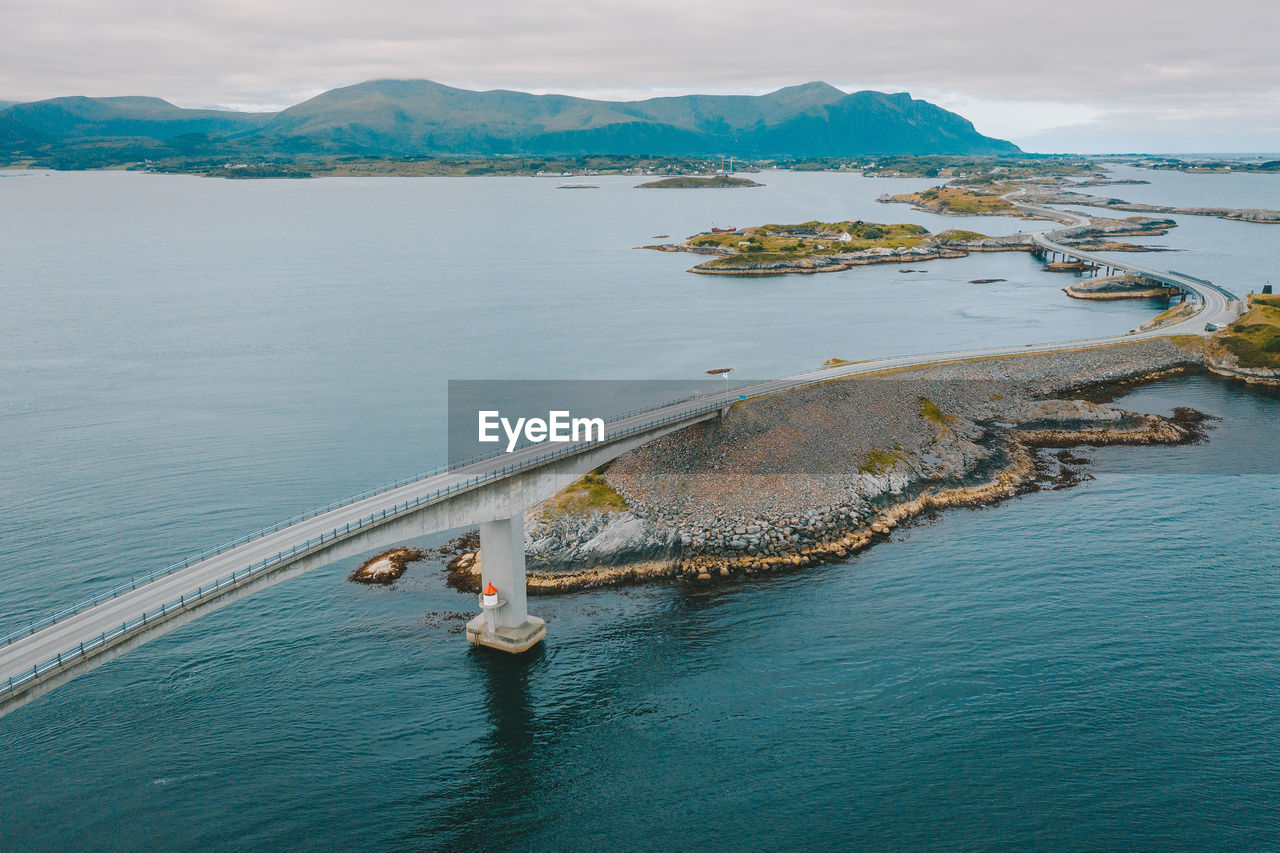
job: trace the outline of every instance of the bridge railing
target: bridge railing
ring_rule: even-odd
[[[1235,294],[1221,286],[1210,281],[1177,271],[1169,270],[1168,274],[1189,280],[1214,290],[1229,300],[1234,301],[1240,299]]]
[[[12,631],[0,638],[0,642],[7,645],[76,614],[180,570],[298,523],[369,498],[502,455],[505,451],[499,450],[424,474],[403,480],[338,501],[259,530],[144,575],[116,585],[96,595]],[[511,464],[432,493],[415,501],[414,506],[446,496],[462,487],[469,487],[563,455],[576,453],[599,442],[582,442],[533,457],[525,457]],[[659,419],[653,419],[612,434],[606,432],[606,440],[611,442],[665,423],[688,418],[724,406],[723,400]],[[622,414],[606,423],[615,424],[651,409],[640,409]],[[655,408],[660,409],[694,399],[693,397],[664,403]],[[361,526],[370,519],[387,517],[385,512],[380,516],[376,513],[360,521]]]
[[[60,670],[152,625],[174,617],[200,603],[236,588],[276,567],[324,547],[353,533],[452,495],[475,487],[484,482],[502,477],[513,471],[536,466],[552,459],[574,453],[591,446],[600,446],[601,442],[582,442],[504,466],[378,511],[324,533],[198,588],[195,592],[186,593],[113,628],[33,665],[31,669],[8,678],[5,684],[0,686],[0,699],[19,691],[45,676]],[[606,444],[668,423],[679,422],[724,407],[724,400],[632,426],[606,436]]]

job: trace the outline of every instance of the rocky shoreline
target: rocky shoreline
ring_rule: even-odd
[[[898,249],[871,249],[864,252],[811,256],[806,258],[760,261],[747,256],[738,256],[717,261],[717,265],[713,267],[701,264],[692,268],[688,272],[705,275],[754,275],[805,274],[842,271],[858,266],[883,263],[898,263],[906,261],[920,262],[938,259],[951,259],[965,257],[967,252],[940,246],[927,247],[909,247]]]
[[[1090,300],[1145,299],[1152,298],[1172,297],[1178,293],[1177,289],[1161,286],[1155,286],[1150,282],[1133,275],[1121,275],[1117,276],[1102,276],[1086,279],[1063,288],[1064,292],[1072,298]]]
[[[1107,198],[1070,191],[1041,192],[1032,199],[1038,204],[1072,205],[1140,213],[1173,214],[1217,217],[1225,220],[1269,224],[1280,224],[1280,211],[1268,209],[1242,209],[1194,206],[1176,206],[1129,202],[1116,198]]]
[[[688,272],[704,275],[760,276],[836,272],[870,264],[916,262],[967,257],[970,252],[1039,251],[1031,235],[1023,233],[996,237],[961,231],[945,231],[935,235],[925,234],[927,241],[919,245],[896,247],[875,247],[854,251],[817,253],[794,257],[761,257],[731,248],[670,243],[639,246],[635,248],[666,252],[687,252],[714,256],[712,260],[695,265]],[[1159,236],[1177,224],[1171,220],[1141,217],[1119,220],[1097,217],[1088,224],[1063,227],[1053,232],[1054,240],[1087,251],[1161,251],[1153,248],[1113,240],[1122,236]],[[1084,264],[1070,264],[1070,270],[1085,269]]]
[[[981,506],[1037,489],[1061,463],[1042,449],[1121,444],[1169,445],[1198,440],[1202,420],[1189,412],[1170,419],[1132,413],[1082,399],[1062,399],[1094,388],[1205,366],[1204,350],[1159,340],[1059,352],[957,362],[832,381],[734,405],[724,418],[674,433],[618,458],[604,470],[605,479],[626,501],[626,511],[550,516],[536,507],[526,517],[529,592],[539,594],[667,578],[695,582],[780,572],[839,560],[884,539],[896,526],[922,513],[955,506]],[[483,555],[470,550],[450,562],[451,585],[474,590]]]
[[[427,554],[421,550],[405,547],[395,547],[370,557],[348,576],[349,582],[373,585],[391,585],[403,575],[410,563],[420,561],[426,558]]]
[[[1250,385],[1269,388],[1280,388],[1280,369],[1243,367],[1238,364],[1238,360],[1229,353],[1211,353],[1206,359],[1205,366],[1212,372],[1220,376],[1244,382]]]

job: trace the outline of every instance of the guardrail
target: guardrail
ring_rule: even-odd
[[[1059,244],[1040,233],[1033,236],[1034,241],[1046,248],[1052,248],[1065,254],[1071,254],[1084,260],[1103,261],[1115,268],[1129,270],[1173,286],[1186,288],[1185,282],[1189,281],[1214,290],[1230,301],[1235,301],[1240,298],[1225,288],[1208,280],[1177,271],[1168,270],[1163,273],[1119,260],[1106,259],[1099,255]]]
[[[8,645],[41,629],[103,602],[117,598],[124,593],[220,554],[286,528],[329,512],[421,481],[480,463],[508,452],[500,449],[374,488],[311,510],[200,552],[176,562],[120,583],[94,596],[27,624],[0,637],[0,645]],[[697,398],[691,396],[664,402],[651,407],[631,410],[613,418],[606,423],[617,423],[647,411],[656,411]],[[515,450],[522,450],[532,446],[526,439],[516,445]]]
[[[1169,270],[1168,273],[1197,283],[1215,290],[1229,300],[1234,301],[1240,299],[1235,294],[1221,286],[1210,281],[1177,271]]]
[[[139,617],[123,622],[121,629],[104,632],[99,637],[73,647],[33,666],[31,672],[9,678],[0,691],[0,699],[47,674],[104,647],[109,642],[172,616],[207,598],[212,594],[239,586],[251,577],[260,576],[264,570],[281,564],[370,526],[516,471],[533,467],[559,457],[577,453],[584,449],[610,443],[664,424],[687,420],[721,408],[729,401],[718,401],[629,427],[606,436],[604,441],[582,442],[512,463],[368,515],[315,537],[216,581],[211,586],[200,586],[195,593],[181,594],[177,600],[162,603],[158,610],[146,611]],[[7,637],[6,644],[30,635],[56,621],[43,620]],[[61,619],[94,605],[83,603],[62,612]],[[90,600],[95,604],[117,596],[102,595]]]

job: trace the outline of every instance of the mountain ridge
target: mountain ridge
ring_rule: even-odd
[[[330,90],[275,113],[181,108],[153,96],[100,98],[74,96],[15,104],[0,110],[0,145],[17,148],[111,139],[172,140],[197,134],[247,144],[260,151],[281,150],[291,154],[380,156],[645,154],[664,155],[710,155],[725,153],[763,157],[847,156],[873,154],[1019,154],[1013,143],[981,135],[966,118],[905,93],[845,92],[819,81],[782,88],[762,95],[682,95],[627,101],[604,101],[565,95],[540,95],[504,89],[472,91],[425,80],[372,80]]]

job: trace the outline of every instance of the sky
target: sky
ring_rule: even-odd
[[[1012,140],[1028,151],[1098,153],[1141,152],[1280,152],[1280,4],[1271,0],[1084,0],[1036,2],[934,0],[811,2],[645,0],[487,0],[483,3],[394,0],[0,0],[0,99],[29,100],[68,95],[154,95],[183,106],[279,109],[335,87],[377,78],[424,78],[464,88],[505,89],[617,99],[698,92],[753,94],[819,79],[845,90],[905,91],[967,116],[982,133]]]

